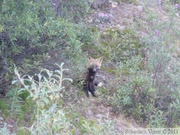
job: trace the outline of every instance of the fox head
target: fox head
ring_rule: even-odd
[[[89,57],[88,60],[88,64],[89,66],[87,67],[92,69],[92,71],[96,72],[100,69],[103,59],[103,57],[97,58],[99,59],[94,59],[91,57]]]

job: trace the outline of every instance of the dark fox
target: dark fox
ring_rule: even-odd
[[[99,59],[94,59],[91,57],[89,57],[88,60],[88,66],[87,71],[85,75],[85,79],[83,85],[83,89],[86,93],[86,96],[89,97],[89,93],[87,92],[91,92],[91,94],[95,97],[96,97],[95,92],[95,86],[98,86],[98,83],[96,79],[96,76],[101,66],[103,59],[103,57],[97,58]]]

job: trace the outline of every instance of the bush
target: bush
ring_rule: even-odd
[[[89,8],[88,1],[86,0],[81,0],[75,1],[77,0],[65,1],[62,0],[56,1],[55,0],[51,2],[58,16],[59,14],[60,16],[69,20],[72,20],[76,22],[80,22],[84,16],[88,13]]]
[[[116,70],[115,75],[116,73],[117,78],[109,84],[113,91],[109,94],[113,97],[108,97],[109,103],[113,105],[114,111],[117,113],[123,112],[128,115],[133,115],[137,119],[144,122],[149,123],[147,127],[176,127],[179,122],[180,115],[179,107],[174,105],[176,105],[179,103],[179,90],[180,86],[179,84],[180,80],[179,75],[179,63],[178,42],[177,42],[179,35],[177,31],[179,22],[174,15],[177,11],[172,5],[169,5],[169,10],[168,14],[169,20],[165,22],[159,20],[161,14],[156,14],[152,12],[156,11],[148,7],[155,6],[151,3],[146,6],[147,16],[145,16],[147,22],[148,22],[146,26],[139,24],[137,24],[141,27],[136,26],[137,30],[144,28],[146,31],[148,26],[148,33],[142,33],[142,38],[139,38],[139,43],[145,45],[144,54],[138,56],[134,56],[124,62],[120,60],[119,66]],[[165,1],[164,5],[165,7],[167,3]],[[148,13],[152,10],[151,14]],[[117,86],[119,86],[117,90]]]
[[[66,59],[74,59],[82,58],[83,53],[81,49],[81,45],[91,42],[92,36],[83,23],[79,24],[75,24],[62,16],[57,16],[51,1],[32,1],[28,0],[22,1],[1,1],[0,16],[0,51],[0,70],[1,68],[0,76],[1,84],[3,89],[0,89],[2,93],[9,88],[6,87],[10,84],[13,77],[13,64],[16,64],[18,68],[22,68],[20,69],[25,72],[22,73],[32,73],[33,69],[34,73],[40,70],[40,65],[42,65],[42,62],[47,60],[51,54],[54,50],[62,52],[59,57]],[[60,3],[68,6],[75,4],[78,12],[81,12],[77,9],[86,8],[83,6],[86,2],[79,4],[79,2],[67,2],[61,1]],[[82,29],[83,31],[87,30],[88,32],[81,34]],[[70,12],[74,15],[73,9]],[[70,15],[70,13],[67,14]]]
[[[138,55],[143,55],[142,50],[144,46],[144,45],[140,43],[138,35],[137,36],[134,30],[133,32],[133,29],[128,28],[123,30],[122,31],[117,29],[108,29],[100,33],[98,39],[99,45],[90,48],[95,51],[93,51],[93,56],[95,52],[96,52],[100,53],[109,60],[117,65],[121,62],[123,62],[127,60],[127,59],[131,59],[133,56]]]
[[[63,77],[63,72],[68,69],[63,69],[63,63],[59,66],[60,65],[56,65],[60,68],[54,72],[47,70],[43,70],[38,74],[35,76],[38,78],[34,79],[36,77],[27,75],[28,76],[21,76],[15,67],[15,73],[17,77],[17,80],[14,80],[13,83],[22,86],[17,92],[20,93],[27,91],[30,93],[27,99],[33,99],[28,103],[32,102],[35,104],[34,108],[30,108],[33,110],[28,109],[29,112],[33,111],[34,119],[33,123],[30,128],[25,128],[23,129],[28,129],[31,134],[60,134],[70,134],[71,132],[71,126],[72,126],[68,121],[68,119],[65,114],[62,108],[62,99],[63,95],[64,87],[63,88],[64,81],[71,81],[71,79]],[[19,105],[19,103],[15,103],[13,102],[11,103],[15,106]],[[14,107],[12,107],[12,111],[17,112]],[[51,127],[52,128],[47,128],[47,127]]]
[[[111,98],[110,103],[112,104],[115,111],[117,113],[123,112],[127,114],[127,115],[131,114],[132,115],[136,118],[142,121],[146,121],[149,113],[153,111],[152,109],[155,98],[154,99],[155,91],[151,86],[150,79],[150,75],[147,70],[141,68],[141,66],[143,62],[143,60],[141,56],[136,56],[129,60],[124,63],[123,62],[117,71],[117,72],[120,76],[124,76],[124,74],[126,75],[126,79],[119,79],[118,81],[119,85],[118,89],[115,89],[114,92],[113,96]]]
[[[152,76],[151,83],[152,81],[152,87],[156,89],[155,104],[154,103],[155,111],[156,112],[160,112],[162,113],[158,113],[162,115],[162,119],[160,123],[168,127],[175,127],[180,122],[177,120],[180,116],[176,115],[180,113],[179,112],[178,106],[174,108],[173,104],[179,100],[179,94],[178,90],[180,86],[178,82],[180,81],[180,79],[178,75],[179,73],[179,69],[180,65],[178,56],[178,45],[177,41],[180,35],[179,36],[180,33],[175,29],[178,29],[179,22],[176,17],[175,15],[177,11],[178,10],[174,8],[174,5],[172,5],[168,2],[163,2],[163,6],[168,9],[168,14],[166,15],[168,19],[166,22],[162,21],[158,21],[158,19],[161,15],[160,13],[155,16],[152,18],[148,15],[146,19],[150,19],[151,18],[151,29],[147,32],[151,33],[143,38],[142,37],[142,42],[148,45],[149,49],[148,56],[148,68]],[[146,10],[149,10],[148,6]],[[154,40],[149,40],[149,39],[153,39]],[[154,15],[154,11],[152,14]]]
[[[9,114],[8,119],[12,120],[16,120],[16,125],[7,125],[6,121],[1,131],[2,133],[6,132],[6,134],[18,134],[20,135],[25,133],[30,135],[31,134],[61,134],[65,135],[74,134],[93,134],[91,135],[100,134],[115,134],[115,128],[108,114],[106,120],[101,120],[97,122],[89,119],[85,119],[76,109],[83,109],[82,107],[78,108],[77,104],[81,103],[79,102],[73,105],[71,102],[70,106],[65,106],[69,104],[64,102],[64,94],[69,91],[63,85],[72,79],[64,78],[63,74],[68,70],[63,68],[63,64],[60,65],[56,65],[60,68],[54,72],[44,69],[38,74],[34,76],[25,75],[21,76],[16,67],[15,70],[16,78],[13,82],[13,86],[17,88],[7,93],[15,95],[8,97],[13,97],[11,101],[7,102],[7,103],[10,108],[8,111]],[[29,96],[24,99],[26,95],[27,91],[29,92]],[[12,127],[12,130],[9,129],[9,126]],[[84,101],[81,102],[85,105]],[[72,111],[67,111],[70,109]],[[16,127],[16,130],[13,128]]]
[[[115,79],[115,81],[111,82],[109,89],[111,89],[111,94],[110,92],[111,97],[108,97],[110,103],[113,107],[114,112],[118,113],[125,113],[127,116],[131,114],[135,118],[143,122],[149,123],[149,127],[170,127],[174,126],[180,122],[176,119],[180,117],[179,114],[179,107],[175,105],[179,104],[179,73],[178,75],[179,69],[179,63],[167,55],[168,53],[159,49],[157,53],[157,49],[154,55],[154,51],[150,52],[149,59],[149,64],[142,68],[144,60],[141,56],[136,56],[129,60],[124,63],[121,63],[118,69],[116,69],[116,75],[121,77]],[[156,119],[157,116],[160,119]]]

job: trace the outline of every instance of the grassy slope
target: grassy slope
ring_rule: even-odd
[[[114,90],[107,86],[115,84],[118,85],[119,81],[124,81],[124,79],[118,79],[124,77],[119,75],[115,75],[112,69],[116,69],[116,66],[112,60],[117,60],[115,59],[110,59],[113,57],[109,55],[108,48],[104,49],[106,44],[103,44],[101,39],[96,39],[95,43],[93,50],[100,49],[95,53],[91,50],[92,48],[84,49],[92,55],[96,55],[97,58],[100,54],[105,55],[105,59],[103,63],[102,70],[100,73],[100,78],[104,83],[103,89],[98,88],[97,92],[100,96],[97,98],[93,98],[87,99],[84,93],[80,92],[78,88],[72,85],[67,86],[66,90],[68,91],[64,97],[64,102],[65,110],[69,111],[70,118],[76,122],[72,123],[75,127],[80,128],[75,132],[80,134],[81,126],[83,125],[79,124],[77,127],[77,123],[81,123],[81,119],[84,119],[91,123],[97,123],[94,126],[102,124],[101,126],[110,129],[103,129],[101,130],[110,132],[111,127],[114,134],[121,134],[125,128],[139,128],[145,126],[135,121],[134,119],[126,117],[122,114],[117,115],[109,104],[106,100],[107,97],[104,97],[103,95],[110,94]],[[144,3],[138,3],[138,5],[128,4],[123,3],[107,9],[103,9],[100,11],[95,12],[89,16],[90,20],[96,18],[99,12],[107,12],[112,14],[111,23],[107,22],[99,23],[93,21],[88,23],[89,24],[97,27],[99,31],[97,32],[100,33],[109,28],[117,30],[131,29],[135,25],[140,23],[140,27],[136,27],[137,33],[140,37],[143,31],[148,35],[148,31],[152,27],[147,18],[147,13],[145,8],[149,5],[149,9],[153,11],[154,13],[158,13],[159,21],[163,21],[170,18],[168,16],[169,11],[163,7],[157,4],[153,5],[149,4],[145,5]],[[70,61],[58,58],[62,52],[55,52],[56,54],[52,54],[51,58],[43,64],[43,67],[48,68],[49,65],[53,65],[53,63],[60,63],[65,60],[65,66],[71,70],[71,66]],[[177,49],[171,50],[174,55],[179,56],[178,48],[179,41],[176,41],[175,47]],[[5,121],[15,127],[16,124],[14,119],[8,119]],[[114,41],[110,40],[109,42],[113,44],[120,41],[116,40]],[[103,124],[109,124],[114,126],[104,126]],[[67,73],[67,76],[71,76],[70,73]],[[179,20],[179,18],[176,18],[177,23]]]

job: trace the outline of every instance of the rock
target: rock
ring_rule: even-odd
[[[116,8],[118,6],[118,2],[113,2],[115,1],[111,2],[111,6],[112,8]]]

